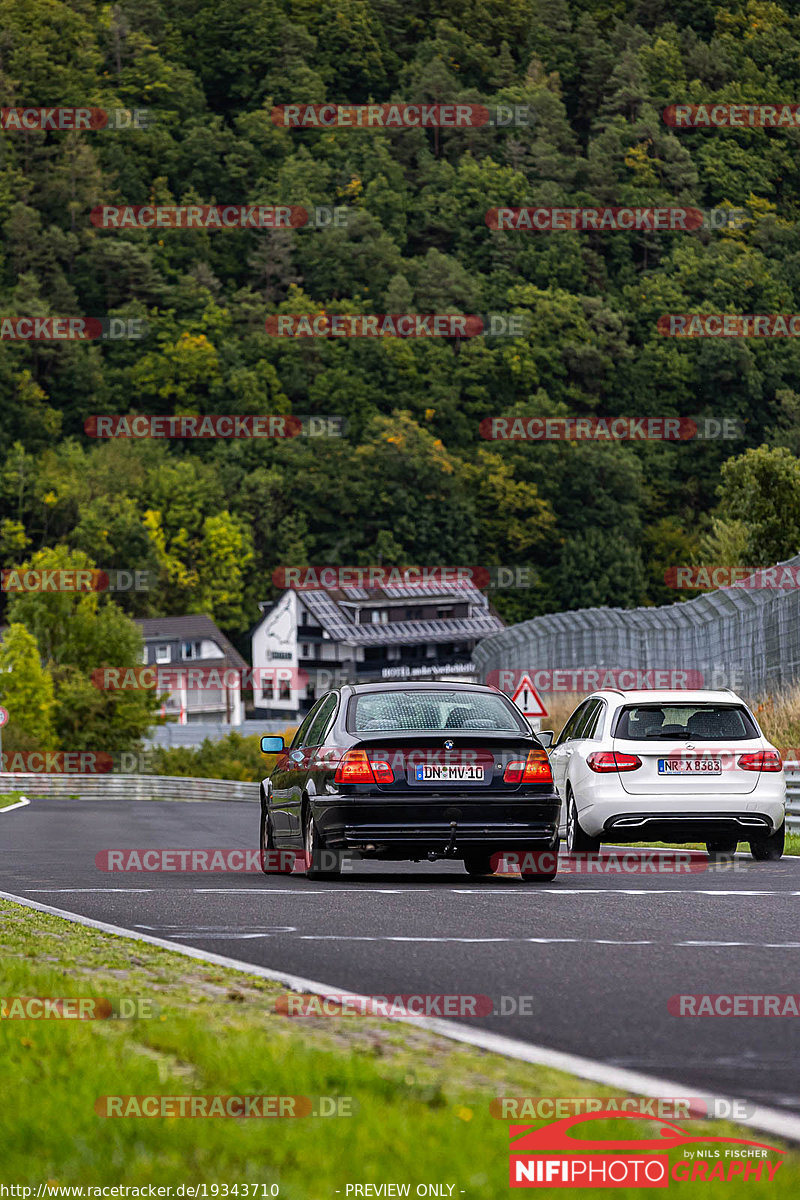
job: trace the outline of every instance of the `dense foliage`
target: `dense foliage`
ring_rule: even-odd
[[[800,94],[800,15],[769,0],[655,0],[442,0],[433,19],[422,0],[120,0],[1,0],[0,5],[0,106],[63,104],[149,109],[147,129],[5,133],[0,141],[0,315],[115,315],[147,319],[144,340],[0,345],[0,553],[6,566],[58,544],[85,553],[99,566],[148,570],[154,587],[116,598],[133,615],[208,611],[247,654],[247,635],[280,563],[533,564],[538,586],[492,596],[507,620],[588,604],[662,603],[675,597],[663,584],[665,567],[737,551],[766,560],[797,551],[800,524],[749,513],[749,485],[796,495],[800,349],[793,340],[670,340],[655,327],[662,312],[800,312],[800,129],[672,130],[661,117],[664,105],[716,100],[791,102]],[[273,103],[395,99],[528,105],[530,126],[429,131],[290,130],[269,119]],[[267,314],[307,312],[520,312],[529,322],[523,338],[287,342],[265,333]],[[531,415],[728,416],[747,422],[744,440],[668,443],[490,443],[478,436],[481,419],[504,412]],[[484,223],[490,206],[563,204],[736,206],[750,215],[741,229],[684,233],[497,232]],[[84,434],[85,419],[105,413],[291,413],[345,416],[346,436],[266,441],[99,441]],[[268,231],[104,230],[88,217],[99,203],[346,205],[346,227]],[[786,448],[740,469],[723,463],[763,444]]]

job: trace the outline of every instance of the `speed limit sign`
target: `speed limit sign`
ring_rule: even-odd
[[[0,728],[8,722],[9,718],[9,714],[8,710],[3,707],[0,707]]]

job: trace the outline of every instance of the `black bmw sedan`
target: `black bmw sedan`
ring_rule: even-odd
[[[472,684],[403,682],[345,685],[318,698],[286,749],[282,738],[263,737],[262,751],[277,754],[275,765],[261,786],[261,851],[300,851],[310,878],[339,875],[344,855],[385,860],[461,859],[471,875],[491,875],[501,852],[514,852],[521,877],[529,881],[553,879],[557,869],[559,800],[544,747],[511,701],[493,687]]]

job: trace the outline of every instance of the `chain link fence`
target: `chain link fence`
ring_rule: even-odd
[[[700,672],[707,688],[731,687],[750,701],[767,694],[776,695],[800,681],[800,588],[752,588],[745,579],[740,586],[723,588],[688,601],[658,607],[629,609],[597,608],[541,616],[488,636],[477,645],[472,655],[482,681],[492,671],[504,668],[529,669],[624,668],[642,671],[670,669]],[[780,566],[800,566],[800,554]]]

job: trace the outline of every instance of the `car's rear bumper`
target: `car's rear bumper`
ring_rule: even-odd
[[[602,829],[602,838],[619,842],[634,842],[655,840],[670,842],[682,842],[736,839],[742,841],[771,835],[781,822],[783,816],[776,822],[770,814],[763,812],[682,812],[628,812],[607,818]]]
[[[316,797],[312,803],[317,827],[326,848],[351,850],[377,857],[401,859],[435,854],[439,856],[462,857],[465,853],[552,848],[556,840],[560,800],[554,792],[549,796],[514,800],[480,799],[454,795],[410,802],[348,797]]]

